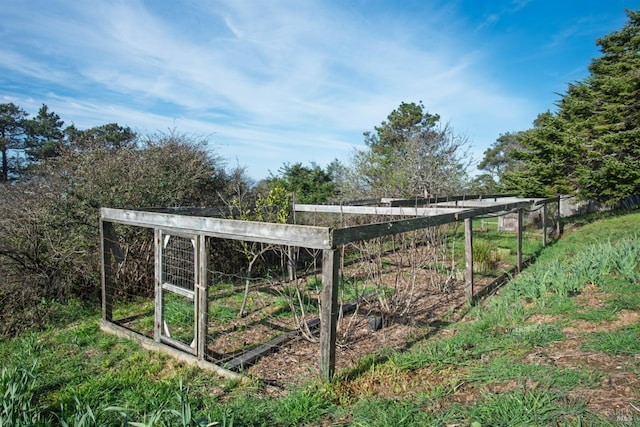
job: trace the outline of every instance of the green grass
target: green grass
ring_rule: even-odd
[[[0,392],[4,404],[0,409],[0,425],[125,425],[134,421],[157,426],[216,424],[222,426],[356,425],[361,426],[431,425],[494,426],[509,425],[625,426],[630,424],[591,412],[582,401],[570,398],[579,390],[598,388],[604,375],[596,366],[558,366],[544,359],[545,352],[554,345],[568,343],[564,327],[578,321],[596,324],[618,320],[623,310],[640,310],[640,287],[638,281],[639,238],[628,231],[640,229],[640,212],[588,221],[539,253],[534,239],[526,250],[536,254],[536,262],[497,294],[468,309],[463,322],[453,323],[403,352],[384,349],[360,362],[358,369],[340,373],[331,384],[309,383],[281,394],[256,381],[242,382],[222,379],[211,373],[181,363],[161,354],[143,350],[137,343],[102,333],[98,326],[100,311],[74,303],[44,332],[30,332],[14,338],[0,338],[0,358],[3,368],[0,378]],[[640,325],[632,324],[612,330],[581,334],[583,351],[622,358],[640,354]],[[508,248],[514,254],[515,236],[494,234],[489,228],[490,248]],[[589,282],[598,287],[598,306],[583,306],[579,296]],[[175,320],[192,325],[192,311],[176,303]],[[223,323],[235,313],[222,304],[209,314]],[[367,386],[371,384],[393,384],[392,392]],[[531,321],[542,316],[552,316],[548,322]],[[540,353],[541,363],[530,359]],[[630,367],[637,376],[637,361]],[[399,387],[405,377],[410,385]]]
[[[596,308],[592,308],[576,310],[566,313],[569,319],[591,322],[613,321],[618,319],[619,316],[617,315],[618,309],[614,309],[607,307],[598,307]]]
[[[599,387],[602,374],[594,370],[583,367],[579,368],[559,368],[549,365],[534,364],[516,361],[512,357],[504,356],[499,356],[488,361],[474,364],[469,367],[469,374],[467,380],[484,384],[499,383],[514,380],[522,381],[527,380],[541,384],[546,388],[552,389],[570,390],[578,386],[593,388]]]
[[[163,328],[163,333],[170,334],[171,338],[178,340],[187,344],[191,343],[195,336],[195,310],[194,301],[184,296],[165,291],[163,293],[163,320],[168,331]]]
[[[547,390],[535,390],[517,389],[499,393],[484,393],[478,403],[469,410],[469,419],[481,426],[510,427],[515,426],[542,426],[555,425],[575,414],[580,414],[586,411],[583,406],[566,402],[563,396]]]
[[[640,354],[640,324],[634,324],[615,331],[596,332],[586,335],[587,341],[582,347],[584,350],[602,353],[613,356],[624,355],[633,355]]]
[[[359,426],[384,427],[407,426],[417,426],[438,425],[438,417],[431,414],[425,403],[402,400],[404,401],[400,401],[389,399],[362,399],[354,404],[348,425]]]
[[[237,309],[231,307],[215,303],[217,304],[211,304],[208,311],[209,316],[209,320],[221,324],[225,324],[234,319],[237,318],[238,313]]]

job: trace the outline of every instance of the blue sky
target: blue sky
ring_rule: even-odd
[[[246,166],[249,176],[260,180],[287,163],[315,163],[324,166],[335,158],[346,163],[355,149],[364,147],[363,132],[371,130],[402,102],[423,102],[426,109],[469,140],[471,152],[477,161],[501,133],[529,129],[537,114],[552,109],[569,82],[586,78],[591,59],[599,55],[596,39],[622,27],[627,20],[623,8],[639,9],[640,1],[616,0],[418,0],[414,1],[338,0],[317,1],[309,0],[109,0],[1,0],[0,5],[0,103],[12,102],[34,115],[44,102],[66,122],[82,129],[114,122],[144,134],[172,130],[210,140],[209,147],[231,165]]]

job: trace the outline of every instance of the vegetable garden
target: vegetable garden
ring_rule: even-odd
[[[281,224],[221,218],[221,209],[101,210],[103,269],[103,330],[138,339],[143,344],[234,378],[245,371],[277,384],[313,374],[329,380],[339,368],[353,367],[359,359],[384,347],[401,348],[429,334],[444,319],[482,295],[491,292],[546,244],[547,236],[558,234],[557,198],[467,197],[364,201],[348,205],[294,205],[292,223]],[[497,217],[515,212],[515,232],[497,232]],[[526,225],[524,211],[530,211]]]

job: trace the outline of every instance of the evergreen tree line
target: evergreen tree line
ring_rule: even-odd
[[[596,40],[602,55],[591,61],[586,79],[568,84],[568,88],[557,103],[555,112],[548,111],[538,115],[531,129],[503,134],[485,153],[479,168],[486,173],[476,181],[500,190],[517,193],[523,196],[551,196],[559,194],[568,194],[613,205],[617,204],[628,197],[640,194],[640,11],[626,10],[628,19],[623,28]]]

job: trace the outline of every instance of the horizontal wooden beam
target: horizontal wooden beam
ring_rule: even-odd
[[[218,238],[297,246],[318,249],[331,248],[330,228],[325,227],[245,221],[205,217],[180,215],[145,211],[105,208],[101,208],[101,217],[104,221],[150,228],[156,228],[187,233],[199,234]]]
[[[403,199],[383,198],[381,202],[387,203],[391,206],[418,206],[428,204],[473,200],[496,200],[500,198],[511,197],[514,195],[506,194],[489,194],[487,195],[473,195],[447,196],[419,197],[408,199]]]
[[[531,206],[533,200],[514,199],[519,201],[507,203],[484,202],[490,206],[458,208],[441,206],[430,208],[315,205],[294,204],[295,211],[308,212],[401,216],[415,216],[415,218],[336,229],[332,230],[326,227],[246,221],[196,216],[190,216],[147,211],[105,208],[101,208],[101,219],[105,221],[151,228],[159,228],[220,238],[304,247],[318,249],[330,249],[350,242],[364,240],[436,226],[469,218]]]
[[[449,213],[435,216],[420,217],[409,219],[350,227],[333,230],[333,245],[338,246],[352,242],[372,239],[389,235],[403,233],[434,226],[442,225],[456,221],[456,213]]]
[[[167,207],[163,208],[155,208],[133,209],[131,210],[161,213],[193,216],[225,218],[230,218],[234,215],[239,213],[241,211],[236,207],[214,207],[204,208],[182,207]]]
[[[523,201],[511,203],[498,204],[494,204],[490,206],[470,208],[455,214],[456,215],[456,219],[461,220],[467,218],[471,218],[498,212],[507,212],[512,210],[531,206],[532,202],[531,200],[526,200],[528,201]]]
[[[560,196],[555,196],[555,197],[539,199],[534,199],[534,205],[538,205],[556,202],[556,203],[560,200]]]
[[[364,199],[354,200],[343,202],[342,203],[343,205],[358,206],[363,206],[378,205],[381,203],[381,199],[377,198],[372,198],[374,199]]]
[[[407,216],[435,216],[448,213],[461,211],[464,209],[438,207],[430,208],[402,207],[359,206],[327,205],[294,204],[294,210],[298,212],[330,213],[334,214],[367,215]]]

